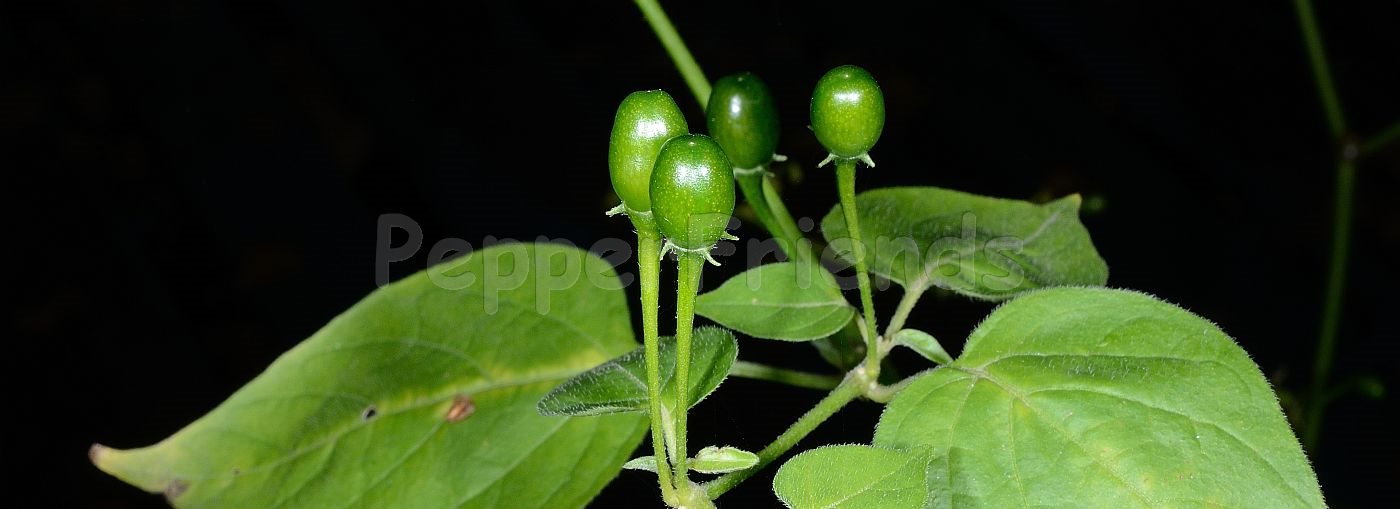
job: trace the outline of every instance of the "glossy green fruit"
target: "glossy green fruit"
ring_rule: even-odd
[[[634,92],[627,96],[617,109],[610,140],[608,157],[609,169],[613,188],[628,209],[639,212],[646,212],[652,209],[649,191],[652,170],[661,148],[669,139],[688,132],[687,122],[673,98],[665,92],[660,90]]]
[[[775,103],[769,88],[755,75],[746,72],[727,76],[715,82],[706,108],[708,129],[711,135],[721,146],[736,168],[753,169],[770,162],[776,149],[779,132],[779,122]]]
[[[734,182],[731,163],[718,143],[704,135],[681,135],[666,143],[657,159],[650,186],[651,201],[656,222],[662,234],[675,246],[689,250],[706,250],[713,246],[724,234],[733,212],[735,201]]]
[[[817,137],[821,144],[835,156],[843,158],[854,158],[864,156],[877,142],[882,132],[885,118],[885,107],[882,93],[874,78],[862,68],[852,65],[844,65],[827,72],[819,81],[814,91],[811,103],[811,123]]]

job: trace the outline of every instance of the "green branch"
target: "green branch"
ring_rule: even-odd
[[[1362,155],[1374,153],[1390,143],[1400,140],[1400,122],[1397,122],[1366,140],[1360,147],[1360,151]]]
[[[1310,65],[1317,87],[1319,98],[1324,108],[1329,129],[1334,141],[1340,140],[1347,132],[1346,122],[1327,59],[1322,37],[1316,21],[1315,13],[1310,0],[1295,0],[1294,2]]]
[[[866,366],[872,377],[877,377],[879,372],[878,338],[871,286],[867,266],[866,247],[862,238],[858,218],[858,211],[855,201],[855,183],[856,159],[841,159],[836,162],[838,192],[848,232],[853,242],[852,249],[862,305],[862,314],[865,320],[867,353]]]
[[[887,326],[884,337],[888,340],[893,340],[895,334],[899,332],[903,327],[908,317],[924,292],[927,291],[927,287],[921,284],[915,284],[906,289],[890,322]]]
[[[767,446],[757,453],[760,461],[754,466],[744,470],[728,473],[705,484],[704,488],[711,499],[717,498],[780,457],[813,431],[816,427],[864,392],[863,384],[855,377],[848,375],[838,386]]]
[[[659,366],[659,328],[658,324],[660,253],[662,241],[657,235],[638,234],[638,260],[641,289],[643,332],[649,400],[649,412],[653,453],[657,461],[658,479],[664,499],[674,499],[674,486],[672,482],[670,465],[663,460],[666,456],[663,430],[667,428],[663,419],[660,399],[661,389]]]
[[[635,0],[653,30],[672,59],[703,110],[706,106],[711,90],[711,85],[657,0]]]
[[[800,262],[811,262],[816,260],[809,243],[804,243],[801,234],[780,198],[768,182],[766,167],[760,167],[758,171],[735,175],[745,200],[749,203],[760,222],[774,239],[778,240],[780,249],[791,258]]]
[[[694,303],[698,282],[706,259],[700,254],[688,252],[681,252],[678,257],[677,313],[676,336],[677,354],[676,371],[674,377],[676,381],[676,405],[677,411],[675,416],[676,446],[674,451],[675,471],[675,480],[677,488],[684,489],[688,486],[687,441],[688,410],[691,403],[689,385],[694,313]]]
[[[829,390],[835,388],[840,382],[841,378],[837,376],[815,374],[801,371],[765,365],[741,360],[735,362],[729,373],[733,376],[774,382],[798,387],[822,390]]]
[[[1325,112],[1330,134],[1342,152],[1336,174],[1336,185],[1334,190],[1333,235],[1331,240],[1330,259],[1323,313],[1304,419],[1303,444],[1309,451],[1315,451],[1320,438],[1323,416],[1327,403],[1327,387],[1337,342],[1338,330],[1340,326],[1350,240],[1355,173],[1355,159],[1360,152],[1354,145],[1344,146],[1349,132],[1327,59],[1323,42],[1311,0],[1295,0],[1295,6],[1310,65]]]
[[[1355,167],[1353,161],[1343,160],[1338,166],[1334,207],[1334,222],[1325,302],[1317,349],[1314,357],[1313,376],[1307,400],[1303,444],[1310,451],[1315,450],[1320,438],[1322,419],[1327,403],[1327,387],[1335,353],[1342,309],[1342,299],[1345,288],[1351,231],[1352,205],[1355,175]]]

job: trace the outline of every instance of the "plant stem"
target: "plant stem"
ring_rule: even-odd
[[[782,250],[786,253],[790,253],[791,249],[782,227],[778,222],[763,194],[762,185],[766,172],[766,166],[762,166],[753,171],[741,173],[736,173],[736,179],[745,200],[753,210],[759,221],[770,234],[781,243]]]
[[[634,0],[659,38],[702,109],[706,109],[711,91],[711,85],[657,0]],[[755,199],[756,193],[743,189],[744,196],[754,207],[765,206],[771,210],[777,226],[764,225],[775,238],[785,239],[796,247],[786,253],[800,261],[814,261],[818,260],[810,245],[801,241],[803,237],[782,201],[781,197],[765,178],[760,178],[763,200]],[[741,190],[745,184],[741,181]]]
[[[891,320],[886,329],[885,338],[892,340],[895,334],[902,329],[907,319],[923,293],[927,290],[927,287],[920,285],[911,285],[905,292]]]
[[[670,466],[666,461],[665,444],[663,431],[665,427],[661,411],[661,394],[659,355],[659,327],[658,323],[660,258],[661,238],[653,234],[638,233],[638,260],[641,291],[644,350],[649,399],[649,413],[651,424],[651,433],[654,456],[657,460],[657,475],[664,499],[673,499],[675,487],[672,483]]]
[[[657,0],[634,0],[672,59],[703,110],[706,106],[711,92],[711,85]]]
[[[828,375],[822,375],[740,360],[735,362],[731,369],[730,374],[734,376],[775,382],[798,387],[825,390],[834,389],[840,382],[840,377]]]
[[[1379,150],[1390,143],[1400,139],[1400,122],[1397,122],[1373,136],[1362,144],[1360,150],[1362,155],[1373,153]]]
[[[1348,129],[1333,81],[1311,0],[1295,0],[1295,6],[1310,65],[1326,115],[1329,131],[1335,144],[1341,149],[1342,157],[1338,164],[1336,185],[1334,193],[1333,231],[1328,280],[1316,354],[1314,358],[1313,376],[1307,400],[1303,444],[1308,451],[1315,451],[1319,441],[1324,411],[1327,405],[1327,385],[1336,347],[1346,276],[1346,269],[1350,238],[1355,171],[1354,160],[1359,151],[1354,145],[1347,146]]]
[[[877,378],[879,371],[879,358],[877,345],[878,337],[871,285],[868,273],[865,246],[861,235],[858,218],[858,211],[855,201],[855,181],[856,159],[841,159],[836,162],[837,183],[840,202],[847,228],[853,242],[852,247],[866,328],[868,332],[866,339],[867,344],[866,367],[873,378]]]
[[[746,201],[753,209],[760,222],[773,238],[779,242],[781,250],[790,257],[800,262],[808,262],[814,260],[810,248],[801,242],[802,236],[781,200],[772,189],[771,184],[767,183],[766,167],[762,167],[759,171],[737,175],[737,181]]]
[[[1311,68],[1318,90],[1320,100],[1324,108],[1329,129],[1334,140],[1340,140],[1347,130],[1345,119],[1328,64],[1325,50],[1312,5],[1310,0],[1295,0],[1294,2]]]
[[[811,263],[817,263],[819,259],[810,241],[808,241],[800,230],[784,203],[779,192],[773,186],[770,180],[766,178],[762,181],[763,195],[783,231],[783,235],[795,244],[794,251],[796,255],[794,259]]]
[[[880,385],[876,385],[867,389],[865,395],[872,401],[883,404],[890,402],[894,396],[922,377],[934,371],[937,367],[923,370],[888,386]]]
[[[678,257],[677,313],[676,338],[677,344],[676,379],[676,411],[675,420],[676,440],[675,461],[677,486],[685,486],[689,483],[687,473],[687,424],[690,401],[689,381],[694,315],[694,303],[699,279],[706,259],[699,253],[681,252]]]
[[[1334,357],[1342,308],[1342,299],[1345,287],[1351,230],[1352,198],[1354,189],[1355,167],[1352,161],[1344,159],[1338,165],[1329,273],[1322,321],[1317,348],[1314,358],[1313,377],[1307,400],[1303,444],[1310,451],[1315,451],[1320,438],[1323,415],[1328,402],[1327,384]]]
[[[847,375],[838,386],[767,446],[757,453],[759,460],[757,464],[751,468],[726,474],[706,484],[705,488],[710,498],[714,499],[731,489],[784,454],[810,433],[819,425],[864,392],[863,388],[854,376]]]

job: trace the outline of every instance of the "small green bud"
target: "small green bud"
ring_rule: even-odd
[[[812,126],[819,141],[833,156],[845,159],[863,158],[878,140],[882,132],[885,118],[885,108],[882,93],[874,78],[863,68],[852,65],[844,65],[827,72],[818,82],[811,101],[811,118]]]
[[[658,154],[665,142],[674,137],[688,132],[688,125],[678,106],[670,95],[660,90],[634,92],[627,96],[618,107],[611,134],[608,157],[609,169],[613,188],[627,209],[638,212],[646,212],[652,209],[649,192],[651,176]]]
[[[724,77],[715,82],[706,108],[708,129],[711,135],[721,146],[736,168],[753,169],[770,162],[776,149],[779,135],[779,122],[775,103],[769,88],[755,75],[745,72]]]
[[[683,135],[674,138],[664,145],[657,160],[650,184],[650,193],[654,216],[659,229],[671,244],[681,249],[706,251],[724,236],[735,204],[734,182],[731,163],[722,149],[713,139],[702,135]]]

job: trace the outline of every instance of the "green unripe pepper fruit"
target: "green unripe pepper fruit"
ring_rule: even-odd
[[[863,68],[852,65],[843,65],[828,72],[820,79],[814,91],[811,103],[811,124],[819,141],[833,156],[844,159],[863,158],[879,139],[883,129],[885,117],[885,107],[882,93],[874,78]]]
[[[667,141],[657,158],[650,185],[650,193],[653,212],[658,228],[670,243],[681,249],[693,251],[707,251],[725,235],[735,204],[734,182],[731,163],[718,143],[704,135],[682,135]]]
[[[778,143],[779,124],[776,106],[770,90],[757,76],[746,72],[724,77],[715,82],[706,109],[708,130],[710,134],[720,145],[736,168],[753,169],[769,163],[772,159]]]
[[[608,157],[609,169],[613,188],[627,209],[634,212],[649,212],[652,208],[649,191],[652,171],[661,148],[670,139],[688,132],[687,122],[673,98],[665,92],[660,90],[634,92],[627,96],[618,107],[611,134]]]

